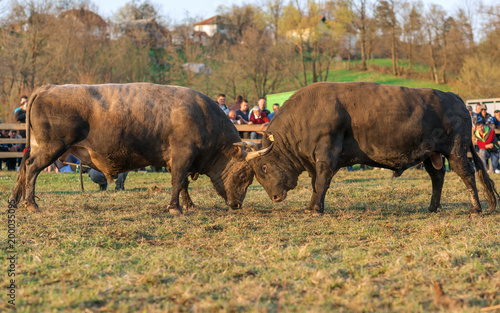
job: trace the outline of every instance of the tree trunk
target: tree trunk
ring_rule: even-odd
[[[429,32],[429,43],[430,57],[431,71],[432,79],[436,82],[434,83],[439,84],[439,78],[436,62],[432,45],[432,43],[430,31]]]

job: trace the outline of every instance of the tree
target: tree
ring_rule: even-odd
[[[268,10],[266,16],[267,23],[273,35],[273,39],[275,44],[279,42],[281,34],[280,33],[280,28],[281,30],[280,24],[282,24],[282,19],[284,12],[284,7],[283,0],[268,0],[266,5]]]
[[[422,3],[405,3],[403,6],[403,31],[404,37],[406,41],[407,47],[407,54],[408,62],[410,70],[412,70],[414,65],[414,48],[415,42],[419,36],[422,28],[422,9],[423,11]]]
[[[115,13],[114,18],[115,23],[120,24],[125,24],[125,23],[137,20],[154,18],[155,20],[159,20],[159,8],[152,4],[147,0],[141,3],[140,0],[131,0],[122,7]]]
[[[242,44],[234,46],[234,53],[237,64],[241,69],[243,73],[243,77],[248,78],[252,83],[255,93],[259,97],[263,97],[277,90],[285,78],[284,71],[285,67],[280,57],[280,46],[271,44],[272,40],[270,36],[265,30],[253,28],[243,31]]]
[[[399,3],[395,0],[390,0],[386,1],[380,1],[376,8],[378,20],[383,31],[389,33],[391,44],[391,52],[393,75],[400,76],[400,71],[398,61],[398,55],[399,31],[400,33],[399,24],[397,18],[397,12],[399,9]]]
[[[368,0],[353,0],[351,3],[352,7],[352,11],[354,16],[352,20],[352,27],[358,32],[360,39],[359,43],[361,51],[361,62],[362,60],[361,70],[366,71],[367,69],[367,55],[366,50],[367,30],[369,27],[370,19],[367,10]]]

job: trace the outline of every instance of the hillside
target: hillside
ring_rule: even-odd
[[[336,82],[359,81],[366,81],[375,82],[383,84],[397,85],[415,88],[432,88],[444,91],[449,91],[458,92],[445,84],[436,84],[432,81],[428,80],[402,77],[397,77],[391,74],[382,73],[390,66],[390,60],[386,59],[377,59],[369,63],[369,71],[359,71],[355,69],[350,70],[342,68],[331,70],[328,81]],[[273,94],[267,96],[267,104],[268,108],[272,108],[273,103],[279,103],[281,106],[296,90]],[[425,76],[426,68],[422,66],[416,66],[414,70],[421,76]],[[357,62],[353,62],[355,66]]]

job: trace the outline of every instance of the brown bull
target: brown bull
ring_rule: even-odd
[[[202,94],[188,88],[173,86],[165,86],[143,83],[128,84],[43,86],[36,90],[29,100],[27,119],[27,144],[29,149],[24,155],[17,181],[9,199],[9,205],[16,206],[23,197],[26,207],[33,212],[39,209],[35,201],[35,184],[37,176],[42,170],[69,151],[84,163],[104,173],[110,181],[115,174],[151,165],[160,167],[165,166],[172,175],[172,196],[168,208],[171,214],[180,214],[179,194],[182,198],[185,208],[194,206],[188,193],[188,175],[205,174],[209,176],[218,194],[222,196],[231,208],[241,208],[247,188],[252,183],[253,173],[245,161],[246,151],[233,145],[241,141],[234,126],[213,100]]]
[[[264,149],[247,156],[257,178],[274,202],[285,200],[288,191],[296,187],[298,176],[306,170],[312,178],[313,193],[306,211],[323,214],[325,196],[334,175],[342,167],[360,164],[391,169],[397,177],[406,169],[422,162],[432,181],[432,195],[429,210],[434,212],[440,207],[441,195],[445,173],[441,156],[447,157],[451,167],[464,182],[470,194],[472,214],[481,212],[476,185],[474,167],[467,157],[468,151],[472,154],[473,160],[486,193],[491,211],[496,207],[498,194],[472,144],[471,137],[471,119],[463,101],[455,94],[426,88],[418,89],[361,82],[347,83],[318,83],[302,88],[291,97],[276,114],[267,129],[273,136],[263,142]]]

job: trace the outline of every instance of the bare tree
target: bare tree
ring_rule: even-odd
[[[352,22],[352,26],[358,33],[360,37],[360,43],[359,43],[361,51],[361,62],[362,60],[361,70],[366,71],[367,69],[367,54],[366,50],[367,30],[369,27],[370,19],[367,12],[369,1],[367,0],[352,0],[352,9],[354,16]]]
[[[280,47],[271,44],[272,40],[268,33],[264,30],[254,29],[243,31],[243,43],[235,47],[235,58],[243,73],[244,77],[248,78],[252,82],[255,92],[258,97],[263,97],[277,90],[284,80],[284,68],[283,63],[280,58]]]
[[[266,5],[267,7],[267,15],[266,13],[269,28],[273,34],[273,38],[275,45],[279,42],[281,35],[280,30],[281,32],[280,26],[284,12],[284,7],[283,0],[268,0]]]
[[[414,47],[416,39],[418,38],[422,28],[422,12],[423,8],[422,3],[403,3],[403,32],[407,47],[407,52],[408,64],[411,71],[414,65]]]
[[[400,72],[398,60],[398,54],[399,34],[400,30],[399,27],[399,23],[397,19],[397,12],[399,9],[399,2],[395,0],[387,0],[389,1],[381,0],[376,8],[378,20],[383,31],[388,31],[391,39],[391,52],[393,75],[400,75]]]

